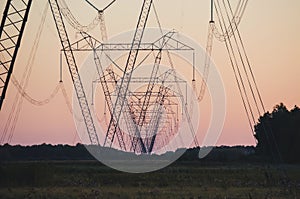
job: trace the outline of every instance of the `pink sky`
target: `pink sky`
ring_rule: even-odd
[[[285,1],[279,0],[266,0],[264,1],[249,1],[246,11],[239,28],[245,44],[249,58],[267,110],[271,111],[274,105],[283,102],[289,109],[296,105],[300,106],[300,85],[299,81],[300,73],[300,19],[300,1],[296,0]],[[73,144],[77,142],[76,131],[72,116],[67,108],[61,93],[50,103],[40,107],[34,106],[24,100],[19,119],[15,129],[14,135],[11,143],[27,145],[45,143],[62,143]],[[224,44],[215,40],[213,50],[213,59],[223,79],[227,98],[227,110],[224,128],[217,144],[222,145],[251,145],[255,143],[249,128],[228,57]],[[163,1],[155,1],[155,5],[158,11],[163,27],[167,29],[175,29],[197,41],[200,45],[205,46],[207,33],[207,23],[209,19],[209,0],[205,1],[190,0],[186,1],[180,0],[167,0]],[[41,39],[27,91],[33,98],[42,99],[48,96],[57,84],[59,80],[59,57],[60,43],[49,8],[45,27]],[[130,5],[124,1],[118,1],[105,15],[109,35],[115,35],[124,31],[133,29],[137,20],[140,4],[139,0],[132,0]],[[19,80],[24,70],[39,23],[46,0],[34,1],[14,70],[14,74]],[[88,23],[96,14],[92,9],[82,2],[68,0],[70,7],[83,23]],[[12,102],[17,91],[14,86],[10,84],[4,105],[0,113],[0,132],[4,132],[4,127],[12,107]],[[70,99],[72,86],[69,73],[65,66],[64,71],[64,80]],[[149,26],[156,26],[154,14],[150,13]],[[78,66],[84,61],[86,54],[81,54],[78,60]],[[75,32],[71,31],[70,37],[75,41]],[[0,5],[0,12],[3,13],[4,3]]]

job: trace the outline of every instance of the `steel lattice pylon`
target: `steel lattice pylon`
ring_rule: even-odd
[[[176,88],[176,84],[186,85],[187,82],[179,78],[174,78],[177,74],[173,69],[163,72],[161,65],[162,56],[169,52],[186,52],[193,56],[194,49],[176,39],[176,33],[172,30],[162,35],[158,34],[158,38],[153,41],[141,42],[139,49],[141,54],[138,60],[137,68],[141,67],[139,62],[144,59],[145,54],[153,53],[154,57],[151,61],[151,72],[145,76],[139,76],[139,73],[134,73],[130,80],[124,79],[124,84],[130,83],[131,86],[138,85],[146,85],[143,89],[137,90],[133,90],[129,89],[124,100],[124,105],[119,124],[117,126],[115,118],[111,123],[116,129],[115,133],[105,135],[106,141],[105,147],[115,147],[124,151],[128,151],[138,153],[152,153],[167,145],[170,140],[178,131],[178,127],[182,116],[178,116],[178,109],[183,108],[184,104],[181,99],[180,94],[174,92],[170,87]],[[81,52],[91,52],[93,56],[93,60],[96,66],[97,78],[93,83],[99,83],[103,92],[103,96],[109,113],[105,116],[107,120],[112,116],[114,107],[113,101],[118,97],[120,85],[122,78],[123,69],[114,65],[114,58],[110,57],[109,54],[118,51],[122,54],[126,55],[131,49],[130,43],[111,43],[107,42],[103,43],[99,42],[87,33],[82,33],[82,38],[75,42],[68,48],[63,49],[64,51]],[[134,133],[137,128],[141,135],[137,137]],[[143,142],[145,151],[141,147],[139,139]]]
[[[0,55],[1,53],[0,62],[0,109],[1,109],[5,96],[6,92],[13,69],[14,65],[21,42],[21,41],[31,6],[32,0],[8,0],[6,6],[4,10],[3,17],[1,22],[0,31]]]
[[[181,80],[178,78],[174,68],[166,71],[162,73],[160,66],[164,51],[170,58],[169,51],[194,51],[194,49],[173,38],[175,32],[171,31],[161,35],[154,42],[146,43],[142,42],[144,32],[152,1],[148,0],[144,0],[137,26],[132,43],[106,43],[107,35],[105,27],[103,12],[101,12],[100,28],[104,42],[103,44],[85,32],[81,32],[82,38],[76,42],[71,44],[69,39],[67,33],[57,0],[49,0],[50,5],[59,35],[68,66],[71,74],[76,93],[90,140],[93,145],[100,145],[89,106],[80,77],[73,52],[78,51],[91,51],[98,74],[98,79],[94,80],[100,83],[109,112],[110,119],[104,140],[103,147],[116,147],[114,140],[118,140],[118,145],[122,151],[129,151],[137,153],[151,153],[164,146],[178,130],[178,112],[174,111],[173,106],[184,109],[185,105],[182,94],[178,86]],[[98,53],[110,54],[110,51],[128,51],[128,56],[123,68],[118,66],[118,72],[114,72],[113,64],[107,65],[104,69],[102,61]],[[134,76],[133,73],[139,65],[137,62],[142,61],[138,57],[139,51],[140,54],[152,52],[155,56],[150,77],[145,79]],[[146,89],[132,90],[131,87],[136,82],[147,84]],[[173,92],[172,88],[178,89],[177,93]],[[113,63],[115,62],[110,57],[109,59]],[[176,99],[173,102],[171,98]],[[190,125],[192,121],[188,121]]]

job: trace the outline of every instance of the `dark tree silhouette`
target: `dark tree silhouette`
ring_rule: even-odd
[[[255,136],[258,142],[256,148],[257,152],[265,157],[274,160],[272,161],[282,162],[282,161],[291,163],[300,162],[299,147],[300,149],[300,111],[299,107],[295,106],[290,112],[283,103],[278,104],[280,105],[276,105],[271,113],[268,112],[259,118],[258,122],[255,126]]]

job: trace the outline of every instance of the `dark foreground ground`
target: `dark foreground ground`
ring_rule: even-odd
[[[243,164],[231,163],[224,164],[216,163],[210,164],[206,163],[181,161],[173,164],[164,169],[154,172],[143,174],[132,174],[116,171],[105,166],[95,161],[29,161],[25,162],[0,162],[0,198],[107,198],[183,198],[222,199],[236,198],[255,199],[280,199],[296,199],[300,198],[300,165],[283,165],[289,177],[290,182],[283,178],[282,171],[273,165],[241,163]]]

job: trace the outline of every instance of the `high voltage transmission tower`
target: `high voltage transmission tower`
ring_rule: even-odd
[[[148,154],[159,152],[178,137],[187,136],[186,131],[190,133],[194,146],[199,147],[197,132],[192,120],[192,109],[188,111],[188,83],[176,70],[172,52],[188,52],[194,56],[195,52],[194,48],[175,37],[176,31],[163,32],[153,0],[143,0],[137,23],[131,41],[127,42],[110,43],[105,23],[104,12],[117,1],[113,0],[102,9],[98,8],[88,0],[84,1],[98,12],[96,16],[89,25],[82,25],[71,12],[65,0],[48,0],[59,37],[62,48],[73,83],[81,114],[80,118],[74,113],[61,80],[47,99],[43,100],[33,99],[25,90],[29,79],[31,68],[46,17],[48,6],[44,11],[39,29],[26,69],[20,82],[12,75],[18,52],[31,6],[33,0],[7,0],[0,26],[0,110],[2,106],[10,79],[17,89],[19,95],[14,99],[13,106],[7,122],[0,138],[1,145],[7,136],[10,143],[13,133],[22,105],[22,98],[33,104],[39,106],[49,103],[57,94],[61,90],[70,111],[77,120],[84,123],[89,142],[92,146],[111,147],[130,152]],[[191,86],[198,103],[203,100],[207,86],[214,38],[224,43],[226,48],[245,112],[253,135],[257,117],[266,112],[243,41],[238,27],[247,6],[249,0],[238,0],[235,11],[230,0],[211,0],[211,12],[208,27],[208,32],[201,82],[198,81],[194,64],[195,60],[191,62],[192,68]],[[96,127],[93,100],[88,99],[76,60],[74,52],[91,52],[98,77],[91,83],[100,83],[105,103],[109,113],[104,115],[104,120],[109,119],[103,136],[98,133]],[[143,42],[144,34],[151,9],[153,9],[161,35],[153,41]],[[262,123],[273,158],[277,163],[282,161],[278,147],[271,128],[266,124]],[[69,24],[74,30],[80,33],[80,39],[71,43],[65,22]],[[90,35],[90,31],[100,25],[101,41]],[[182,123],[186,124],[185,134],[179,134]],[[118,61],[125,53],[125,63],[118,64]],[[112,52],[124,53],[118,57],[111,56]],[[184,146],[177,145],[174,147],[190,147],[191,142]],[[139,72],[145,70],[147,74],[143,76]],[[7,131],[11,123],[11,132]],[[148,60],[151,64],[143,65]]]
[[[133,38],[131,43],[107,43],[108,39],[104,17],[104,11],[110,7],[115,1],[113,1],[101,10],[95,7],[93,4],[86,0],[87,3],[97,10],[98,14],[89,25],[81,25],[71,12],[64,0],[49,0],[50,6],[65,57],[73,82],[79,104],[91,145],[101,145],[112,148],[116,136],[120,150],[141,153],[152,153],[155,146],[159,149],[165,145],[170,141],[168,137],[174,136],[178,130],[179,126],[180,114],[179,109],[185,110],[186,117],[193,135],[193,139],[196,139],[194,129],[191,123],[189,114],[186,108],[186,104],[179,84],[187,84],[187,82],[179,79],[174,69],[159,73],[163,52],[167,52],[170,63],[172,63],[169,52],[174,51],[194,51],[193,48],[173,38],[175,32],[171,31],[163,34],[155,41],[143,43],[142,40],[144,32],[153,1],[151,0],[144,0],[142,6]],[[93,53],[94,61],[98,74],[98,81],[101,85],[104,95],[105,101],[111,117],[108,126],[104,140],[99,140],[92,115],[91,110],[79,72],[75,57],[73,52],[87,51],[88,50]],[[121,51],[128,52],[128,57],[123,69],[121,69],[121,74],[116,73],[112,63],[104,69],[99,53],[114,51]],[[149,52],[145,59],[149,56],[151,52],[155,53],[152,69],[149,77],[145,77],[133,76],[136,65],[141,65],[142,63],[137,64],[139,51]],[[22,96],[31,103],[37,105],[43,105],[49,102],[57,93],[61,89],[66,97],[64,88],[58,85],[48,99],[41,101],[36,100],[32,98],[23,90],[23,86],[14,77],[12,81]],[[70,42],[63,17],[73,28],[81,33],[81,39],[74,43]],[[99,23],[103,44],[87,33],[95,28]],[[138,84],[146,84],[145,90],[133,91],[129,89],[131,84]],[[22,26],[24,28],[30,5],[29,3]],[[179,90],[174,92],[176,85]],[[125,123],[125,128],[123,128],[121,123]],[[109,61],[115,62],[108,57]],[[173,110],[175,106],[177,111]]]
[[[176,31],[163,32],[152,0],[143,0],[137,23],[130,42],[109,43],[104,16],[104,12],[117,1],[113,0],[102,9],[98,8],[88,0],[84,1],[97,11],[97,15],[89,25],[81,25],[69,8],[65,0],[48,0],[68,67],[73,83],[90,144],[118,148],[124,151],[129,151],[137,153],[152,153],[170,142],[171,137],[177,134],[181,121],[186,121],[195,145],[199,146],[196,135],[197,129],[193,126],[190,112],[187,107],[188,103],[187,91],[183,91],[182,85],[187,85],[187,81],[181,79],[175,68],[174,62],[171,53],[175,51],[184,51],[194,53],[194,48],[175,38]],[[200,83],[196,78],[195,66],[193,64],[192,86],[198,101],[202,101],[206,90],[214,38],[225,43],[249,123],[251,127],[255,124],[255,111],[260,115],[265,111],[259,91],[252,71],[238,27],[248,2],[247,0],[239,0],[235,11],[233,11],[230,1],[211,0],[211,12],[202,77]],[[0,53],[2,54],[0,66],[0,109],[3,102],[26,22],[32,0],[22,0],[16,1],[8,0],[4,12],[0,28]],[[104,119],[109,119],[105,135],[99,136],[94,123],[93,108],[87,96],[79,71],[74,52],[92,52],[97,78],[93,82],[100,83],[108,113]],[[151,9],[153,9],[162,35],[154,41],[142,42]],[[48,103],[56,94],[61,87],[57,86],[49,99],[40,102],[33,99],[24,91],[22,85],[13,77],[13,82],[23,97],[35,105],[42,105]],[[152,56],[151,70],[147,76],[142,77],[134,71],[142,69],[142,64]],[[80,33],[80,39],[71,43],[65,22]],[[124,53],[127,57],[124,63],[118,65],[117,60],[110,55],[111,51]],[[101,40],[91,36],[89,32],[99,25],[100,26]],[[163,63],[168,65],[169,69],[165,71],[162,66]],[[217,16],[214,20],[214,11]],[[134,85],[139,85],[133,89]]]

